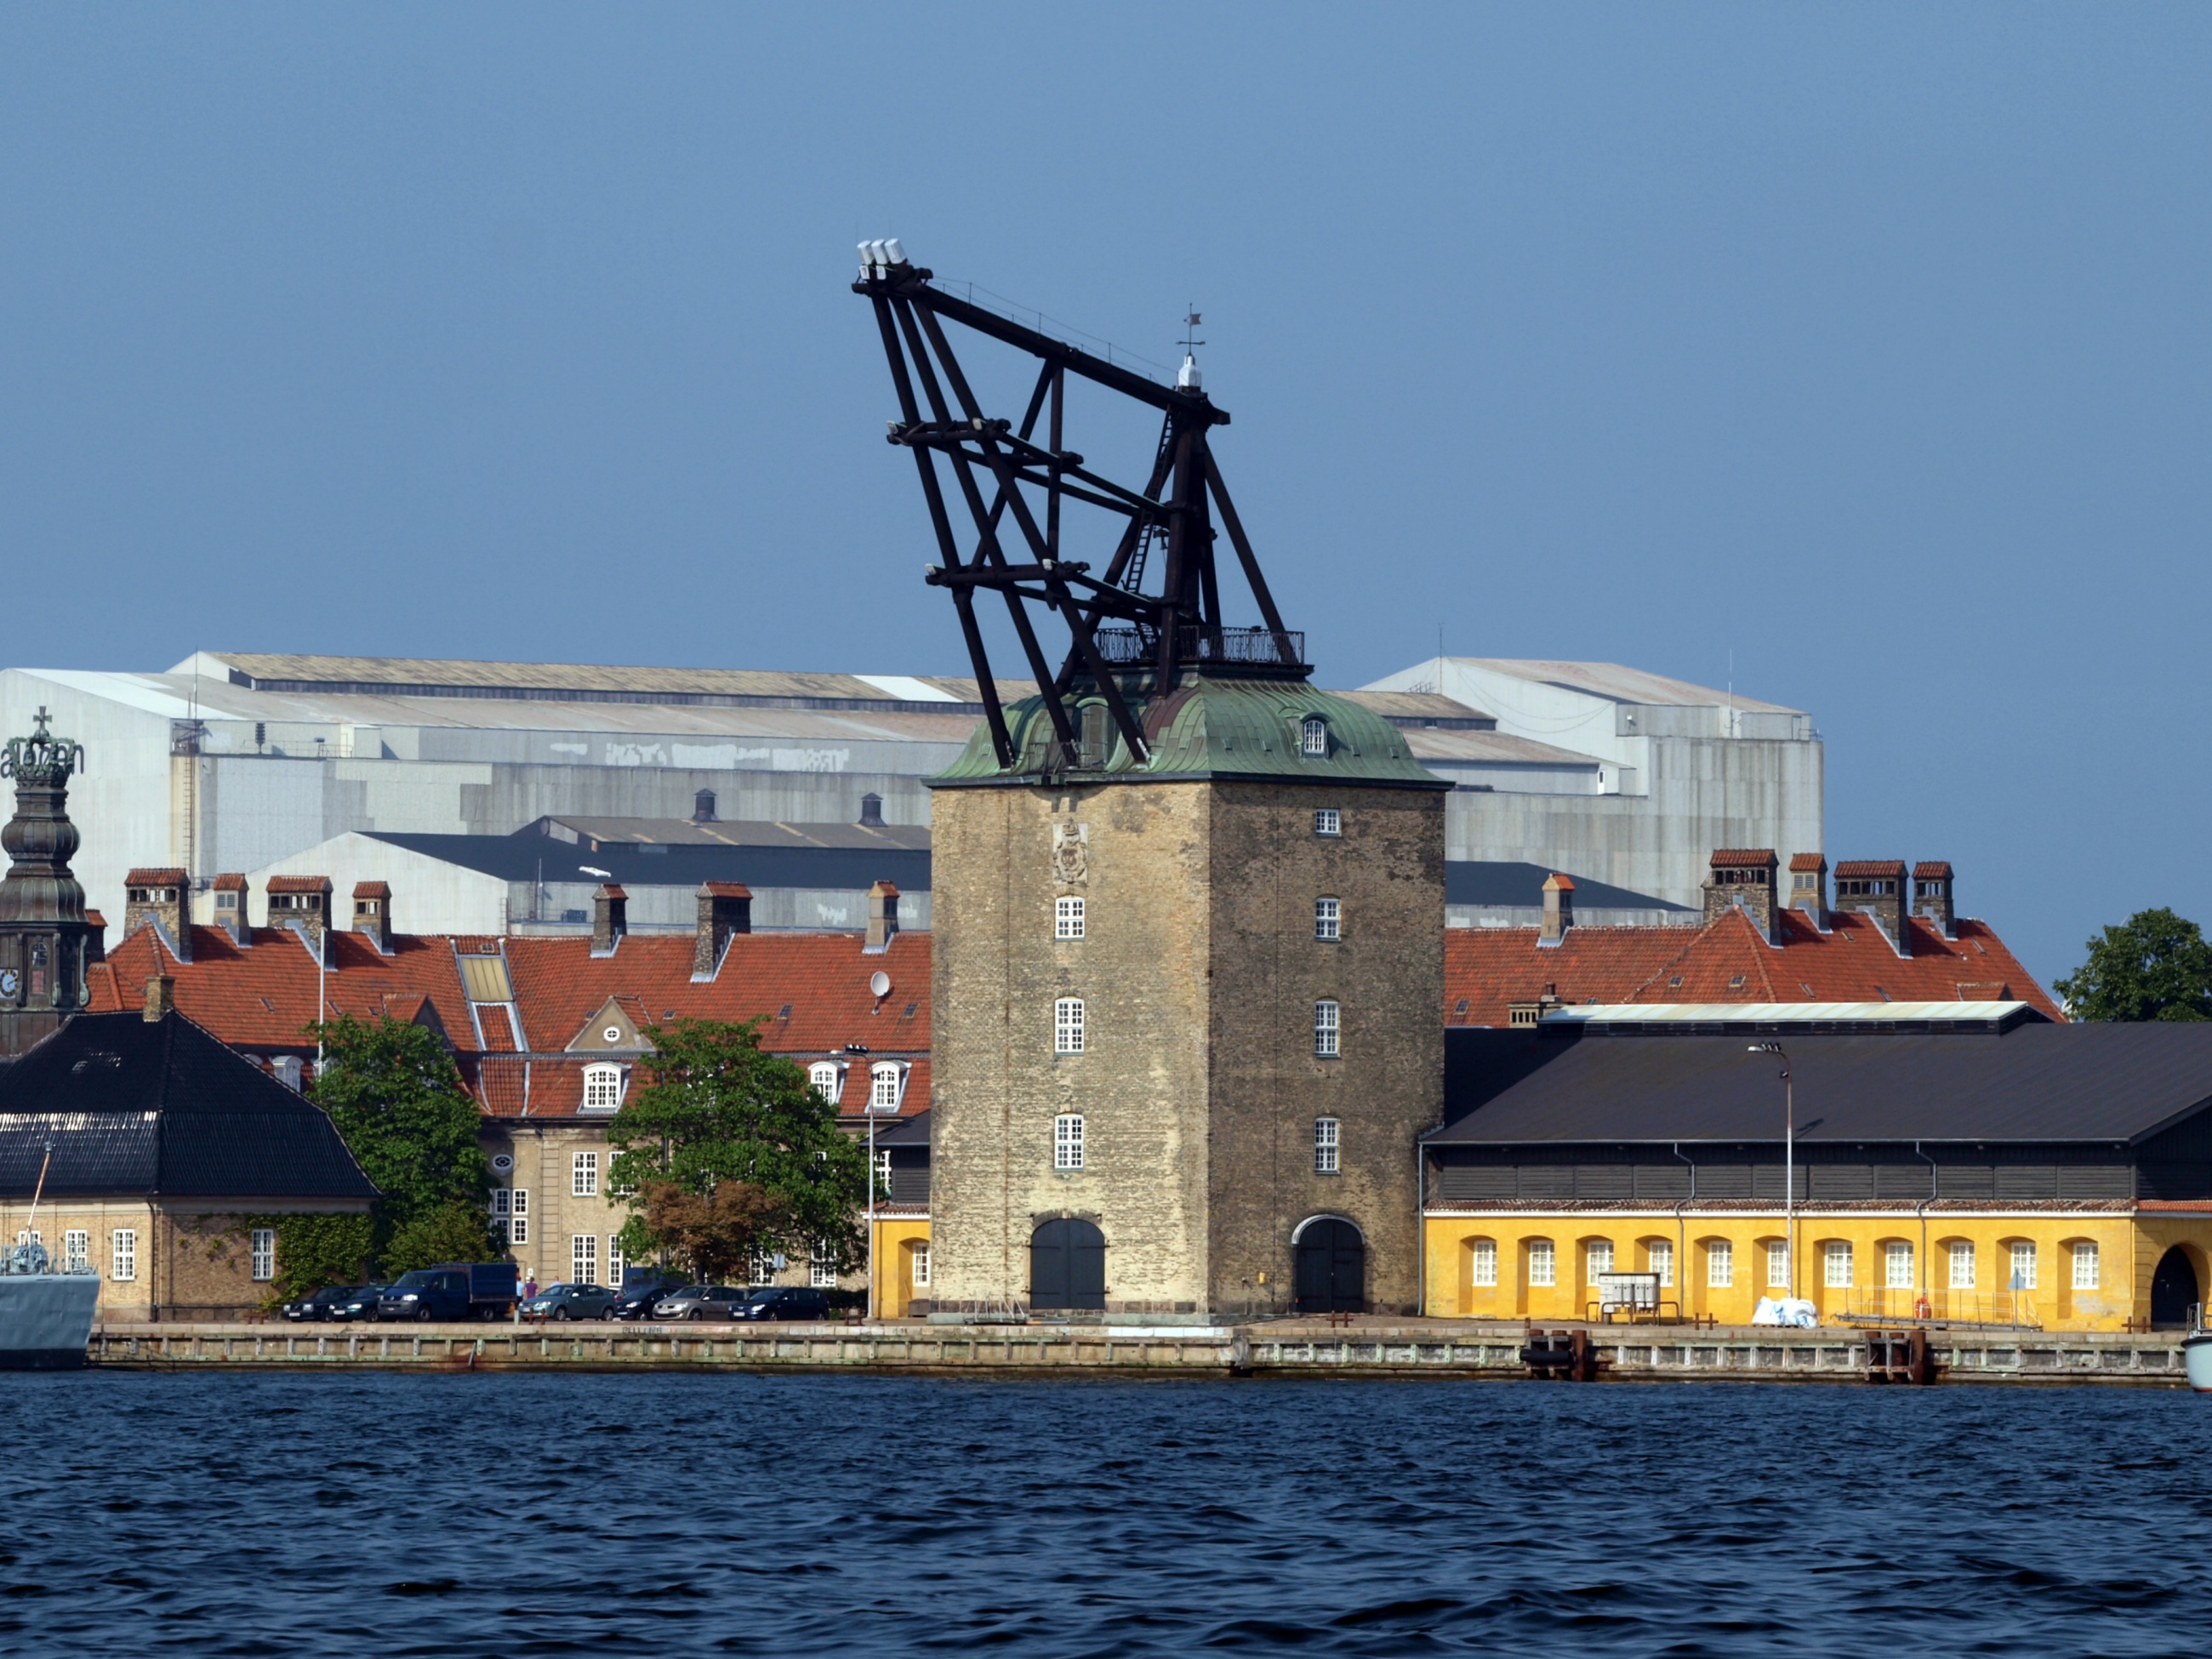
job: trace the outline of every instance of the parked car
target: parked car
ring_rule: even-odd
[[[561,1283],[547,1286],[537,1296],[522,1303],[520,1311],[528,1319],[567,1321],[606,1317],[617,1297],[614,1291],[594,1284]]]
[[[670,1275],[651,1275],[633,1279],[613,1298],[606,1316],[617,1320],[645,1320],[653,1318],[654,1305],[682,1287],[682,1279]]]
[[[823,1290],[813,1288],[785,1286],[764,1288],[753,1292],[732,1316],[745,1321],[816,1320],[829,1317],[829,1297]]]
[[[730,1320],[747,1300],[748,1291],[740,1286],[690,1285],[666,1294],[653,1304],[653,1317],[657,1320]]]
[[[332,1322],[343,1322],[378,1319],[380,1297],[390,1286],[380,1284],[373,1284],[355,1288],[347,1300],[333,1303],[328,1316]]]
[[[515,1263],[505,1261],[489,1263],[445,1263],[410,1272],[389,1287],[380,1299],[377,1318],[452,1321],[501,1318],[512,1312],[517,1299]]]
[[[283,1317],[289,1321],[325,1322],[340,1316],[335,1310],[359,1298],[366,1287],[356,1285],[331,1285],[323,1287],[308,1296],[283,1304],[279,1310]]]

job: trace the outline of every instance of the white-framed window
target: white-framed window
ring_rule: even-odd
[[[820,1099],[833,1105],[838,1103],[840,1093],[840,1067],[836,1063],[826,1060],[811,1063],[808,1069],[809,1085]]]
[[[619,1235],[609,1235],[607,1241],[607,1284],[617,1289],[621,1288],[627,1264]]]
[[[1586,1285],[1595,1286],[1601,1275],[1608,1273],[1613,1270],[1613,1251],[1611,1241],[1595,1240],[1589,1243],[1584,1249]]]
[[[2031,1291],[2037,1288],[2038,1268],[2036,1247],[2033,1242],[2017,1241],[2010,1245],[2010,1273],[2007,1288],[2015,1291]]]
[[[617,1064],[599,1063],[585,1067],[582,1110],[588,1112],[613,1112],[620,1108],[623,1097],[623,1068]]]
[[[135,1229],[118,1229],[113,1231],[110,1279],[118,1282],[135,1281],[136,1274],[138,1233]]]
[[[1884,1245],[1886,1288],[1896,1290],[1913,1289],[1915,1280],[1912,1244],[1905,1241],[1890,1241]]]
[[[1661,1240],[1653,1242],[1648,1250],[1649,1270],[1656,1275],[1660,1285],[1663,1289],[1674,1286],[1674,1249],[1672,1242]]]
[[[1548,1287],[1555,1284],[1555,1266],[1554,1248],[1551,1240],[1537,1239],[1529,1242],[1527,1248],[1527,1282],[1530,1287]]]
[[[581,1285],[598,1284],[599,1239],[595,1234],[572,1235],[571,1282]]]
[[[1769,1288],[1788,1288],[1791,1281],[1790,1249],[1788,1241],[1769,1241],[1766,1246],[1766,1284]]]
[[[1058,1115],[1054,1120],[1054,1168],[1058,1170],[1082,1170],[1085,1167],[1085,1126],[1081,1115]]]
[[[1328,722],[1319,715],[1307,716],[1300,724],[1300,751],[1306,757],[1326,757],[1329,751]]]
[[[1334,896],[1321,896],[1315,901],[1315,936],[1318,940],[1336,941],[1341,938],[1340,900]]]
[[[827,1241],[817,1241],[810,1255],[810,1285],[815,1288],[829,1289],[836,1287],[838,1276],[834,1255]]]
[[[1708,1285],[1712,1288],[1730,1288],[1733,1283],[1733,1245],[1729,1240],[1715,1240],[1707,1246]]]
[[[896,1111],[901,1103],[902,1068],[898,1062],[883,1061],[874,1063],[871,1068],[871,1088],[869,1105],[872,1111]]]
[[[597,1196],[599,1189],[599,1153],[596,1151],[578,1150],[572,1156],[572,1196]]]
[[[1847,1241],[1828,1241],[1823,1251],[1824,1285],[1827,1288],[1849,1288],[1854,1284],[1853,1246]]]
[[[1063,1054],[1079,1054],[1085,1052],[1085,1015],[1084,1000],[1075,998],[1061,998],[1054,1002],[1054,1053]]]
[[[1975,1248],[1972,1241],[1953,1241],[1949,1247],[1949,1288],[1955,1290],[1972,1290],[1976,1285]]]
[[[1316,809],[1314,814],[1314,832],[1316,836],[1333,837],[1340,836],[1340,814],[1339,809]]]
[[[508,1242],[514,1245],[526,1245],[530,1242],[529,1193],[526,1189],[511,1189],[508,1228]]]
[[[1498,1247],[1495,1240],[1485,1238],[1474,1241],[1471,1247],[1471,1280],[1475,1286],[1495,1287],[1498,1282]]]
[[[931,1282],[930,1248],[927,1243],[915,1246],[911,1253],[912,1261],[912,1284],[915,1289],[927,1289]]]
[[[2096,1290],[2100,1286],[2099,1245],[2093,1241],[2075,1242],[2071,1248],[2072,1267],[2072,1288],[2075,1290]]]
[[[1340,1172],[1340,1121],[1333,1116],[1316,1119],[1314,1145],[1314,1170],[1317,1175],[1334,1175]]]
[[[252,1229],[250,1235],[251,1278],[255,1282],[272,1281],[276,1273],[276,1234],[273,1228]]]
[[[879,1200],[887,1196],[890,1188],[891,1169],[891,1155],[889,1150],[879,1150],[874,1153],[874,1171],[876,1194]]]
[[[769,1285],[773,1282],[774,1264],[768,1254],[756,1251],[749,1260],[747,1273],[747,1285],[754,1286]]]
[[[1324,1000],[1316,1003],[1314,1009],[1314,1054],[1320,1057],[1337,1057],[1340,1054],[1340,1006],[1334,1000]]]
[[[1054,939],[1062,941],[1079,941],[1085,938],[1085,899],[1079,896],[1064,896],[1056,897],[1054,909]]]
[[[67,1230],[64,1236],[64,1272],[83,1273],[89,1269],[89,1231],[85,1230]]]

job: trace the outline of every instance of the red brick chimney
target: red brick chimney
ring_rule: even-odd
[[[711,981],[715,977],[727,942],[735,934],[750,933],[750,891],[741,883],[704,882],[697,891],[697,917],[692,979],[696,982]]]
[[[152,922],[164,944],[180,963],[191,962],[188,872],[180,867],[150,867],[131,870],[125,876],[126,898],[124,928],[126,938],[143,926]]]
[[[1835,865],[1835,909],[1865,914],[1874,920],[1901,954],[1905,950],[1904,932],[1905,866],[1902,860],[1844,860]]]
[[[1704,886],[1704,921],[1709,925],[1733,908],[1741,908],[1769,943],[1780,942],[1777,882],[1779,860],[1772,849],[1715,849],[1710,861],[1711,872]]]

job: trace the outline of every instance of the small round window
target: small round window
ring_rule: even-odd
[[[603,1035],[605,1041],[610,1043],[617,1043],[622,1038],[622,1030],[617,1025],[610,1025],[605,1028]]]
[[[1318,715],[1305,717],[1301,725],[1301,752],[1310,757],[1327,757],[1329,749],[1328,723]]]

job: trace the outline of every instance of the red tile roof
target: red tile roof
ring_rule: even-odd
[[[126,886],[183,886],[189,881],[188,872],[181,867],[142,867],[127,872],[125,880]]]
[[[388,884],[381,880],[357,882],[353,890],[353,896],[356,898],[368,896],[389,897],[392,890]]]
[[[1799,853],[1792,855],[1789,862],[1789,868],[1793,872],[1818,872],[1826,868],[1827,862],[1824,855],[1817,853]]]
[[[253,929],[246,949],[220,927],[193,927],[191,963],[179,963],[143,926],[88,971],[94,1012],[137,1010],[148,980],[161,973],[173,976],[178,1009],[234,1048],[311,1056],[319,991],[325,1012],[434,1024],[455,1047],[457,1061],[487,1111],[575,1111],[586,1056],[563,1053],[589,1018],[612,1000],[641,1027],[681,1017],[739,1021],[760,1018],[763,1045],[803,1065],[817,1058],[849,1059],[845,1109],[858,1114],[866,1104],[868,1062],[883,1058],[912,1064],[902,1111],[913,1115],[928,1105],[929,935],[898,933],[885,950],[864,957],[860,933],[736,934],[713,981],[693,983],[694,937],[690,933],[623,937],[612,954],[593,957],[589,938],[394,936],[388,957],[362,934],[331,933],[333,969],[325,975],[291,929]],[[516,1031],[503,1005],[468,1002],[456,955],[505,955],[521,1029]],[[868,988],[875,971],[888,973],[892,989],[879,1000]]]
[[[1949,880],[1954,878],[1953,868],[1947,861],[1937,860],[1919,862],[1913,868],[1912,873],[1916,880]]]
[[[2054,1019],[2064,1018],[2058,1006],[1984,923],[1962,918],[1952,940],[1920,918],[1907,919],[1908,956],[1901,956],[1871,917],[1855,912],[1838,913],[1824,934],[1801,911],[1784,911],[1782,945],[1770,945],[1741,908],[1733,908],[1702,927],[1575,927],[1555,946],[1540,946],[1536,927],[1453,929],[1446,933],[1446,1024],[1508,1025],[1510,1003],[1536,1000],[1549,983],[1570,1003],[2026,1000]]]
[[[242,891],[246,889],[247,884],[243,875],[233,872],[216,874],[211,884],[212,890]]]
[[[327,893],[332,890],[333,884],[328,876],[302,875],[274,875],[268,878],[265,890],[270,893],[312,892]]]
[[[1739,849],[1723,848],[1714,850],[1711,857],[1711,867],[1773,867],[1778,862],[1777,855],[1772,849]]]
[[[1848,860],[1838,862],[1834,867],[1834,874],[1839,878],[1902,878],[1905,872],[1905,866],[1901,860]]]

